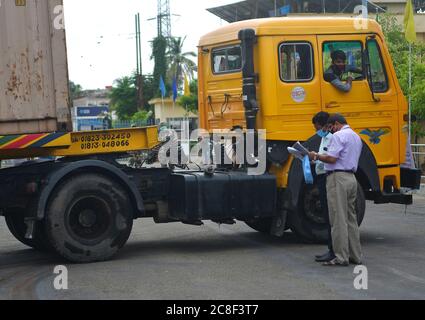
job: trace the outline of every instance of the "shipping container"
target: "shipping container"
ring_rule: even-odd
[[[71,130],[70,102],[69,95],[66,41],[63,17],[63,5],[62,0],[9,0],[0,2],[0,135],[62,131]]]

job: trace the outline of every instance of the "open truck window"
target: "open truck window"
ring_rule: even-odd
[[[212,52],[212,63],[213,73],[215,74],[230,73],[237,72],[241,71],[242,65],[242,55],[240,46],[233,46],[229,47],[215,49]]]
[[[307,82],[311,81],[314,77],[313,58],[313,52],[312,47],[310,43],[282,43],[279,48],[280,62],[280,70],[281,80],[285,82]]]
[[[364,80],[365,78],[364,74],[363,51],[363,44],[359,41],[335,41],[333,42],[328,42],[324,43],[323,48],[323,68],[326,82],[328,80],[326,77],[327,72],[332,66],[332,59],[331,57],[332,53],[339,50],[344,52],[347,58],[346,63],[346,72],[342,76],[342,80],[346,80],[350,76],[355,80]]]
[[[388,84],[388,80],[379,46],[376,40],[371,40],[367,42],[367,48],[369,53],[370,65],[372,87],[374,92],[378,93],[382,93],[387,91],[389,87]]]

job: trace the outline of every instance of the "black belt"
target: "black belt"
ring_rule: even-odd
[[[333,174],[334,173],[341,172],[346,173],[355,174],[353,171],[349,170],[335,170],[333,171],[328,171],[327,174],[328,176]]]

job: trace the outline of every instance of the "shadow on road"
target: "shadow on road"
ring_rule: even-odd
[[[187,254],[199,254],[215,252],[223,252],[246,250],[254,250],[272,248],[295,249],[322,247],[326,244],[309,243],[300,238],[295,234],[291,232],[286,232],[283,238],[278,238],[257,232],[248,232],[235,232],[231,234],[221,234],[207,235],[197,234],[197,236],[177,237],[164,238],[156,240],[131,240],[126,245],[118,254],[115,259],[124,259],[138,257],[154,256],[180,253]],[[8,251],[4,248],[0,254],[0,271],[17,267],[29,265],[35,267],[52,266],[66,263],[70,264],[60,257],[52,253],[39,252],[32,249],[24,249]],[[407,245],[410,239],[398,234],[393,234],[363,231],[361,236],[363,246],[382,246],[387,248]]]

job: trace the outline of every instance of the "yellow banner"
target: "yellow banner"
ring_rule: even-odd
[[[189,82],[187,77],[185,74],[184,81],[184,96],[190,96],[191,93],[190,90]]]
[[[412,43],[416,41],[416,34],[414,16],[414,12],[411,0],[407,0],[407,1],[404,20],[405,34],[406,40],[410,43]]]

